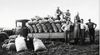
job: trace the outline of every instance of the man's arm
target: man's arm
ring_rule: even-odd
[[[97,26],[98,25],[94,23],[94,27],[95,26],[94,28],[96,28]]]
[[[61,29],[64,31],[65,25],[62,25]]]
[[[85,31],[88,31],[88,25],[84,24]]]

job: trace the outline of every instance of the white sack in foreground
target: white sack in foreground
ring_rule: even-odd
[[[26,41],[25,43],[25,38],[19,35],[18,36],[15,40],[15,44],[17,52],[19,51],[26,50],[27,50]]]
[[[42,41],[39,39],[35,38],[33,39],[34,51],[42,50],[45,50],[46,48]]]

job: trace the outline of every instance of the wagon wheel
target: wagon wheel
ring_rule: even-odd
[[[8,39],[8,35],[6,33],[2,32],[1,34],[0,32],[0,42],[2,42],[6,39]]]

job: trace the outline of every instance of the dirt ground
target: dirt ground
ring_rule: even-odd
[[[47,50],[44,50],[44,51],[37,51],[38,52],[30,51],[30,50],[29,51],[25,51],[21,53],[24,53],[24,55],[99,55],[99,45],[98,44],[73,45],[73,44],[68,45],[68,44],[65,44],[64,42],[61,42],[61,41],[48,41],[48,42],[45,42],[45,44],[47,48]],[[0,48],[0,55],[19,55],[20,54],[14,51],[7,51]],[[25,52],[25,53],[24,52]],[[23,55],[23,54],[22,54]]]
[[[88,39],[84,45],[82,45],[76,44],[78,45],[74,44],[69,44],[69,45],[62,41],[58,40],[48,40],[43,42],[45,45],[47,49],[43,51],[39,51],[35,52],[31,50],[24,51],[16,53],[18,52],[14,51],[8,51],[1,48],[1,43],[0,46],[0,55],[99,55],[99,38],[97,37],[99,37],[97,34],[96,38],[96,42],[93,44],[89,44],[89,40]]]

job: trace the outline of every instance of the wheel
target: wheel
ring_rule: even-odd
[[[8,39],[8,35],[4,32],[1,32],[0,35],[0,42],[2,42],[6,39]]]

